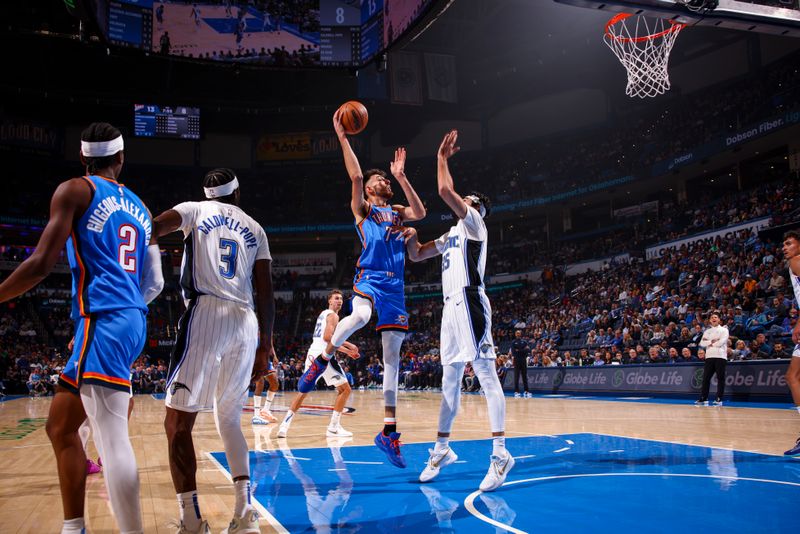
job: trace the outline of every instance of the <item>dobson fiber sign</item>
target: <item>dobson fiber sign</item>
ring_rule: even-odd
[[[562,392],[692,394],[698,394],[702,385],[703,363],[680,364],[612,365],[593,367],[561,367],[551,368],[531,367],[527,369],[529,389],[535,392],[557,393]],[[773,397],[777,400],[789,399],[785,376],[789,360],[764,360],[765,361],[730,362],[727,367],[726,380],[726,394],[741,396],[753,395]],[[506,391],[514,390],[513,373],[507,373],[503,385]],[[716,377],[712,379],[711,394],[716,393]]]

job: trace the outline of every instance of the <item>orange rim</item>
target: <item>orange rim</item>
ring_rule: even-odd
[[[671,33],[678,32],[684,28],[686,24],[680,23],[670,19],[668,19],[670,26],[664,30],[657,33],[639,37],[625,37],[616,35],[611,32],[611,27],[624,20],[633,16],[631,13],[619,13],[610,19],[605,28],[605,35],[610,38],[622,42],[642,42],[659,38]]]

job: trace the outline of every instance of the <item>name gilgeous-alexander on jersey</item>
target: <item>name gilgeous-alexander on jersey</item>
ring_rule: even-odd
[[[320,354],[327,347],[327,343],[323,338],[327,322],[327,318],[330,314],[334,313],[333,310],[327,309],[320,313],[316,322],[311,345],[308,351],[309,354]]]
[[[139,197],[123,185],[104,177],[91,175],[83,177],[92,191],[92,199],[85,212],[76,223],[67,242],[67,254],[73,277],[72,286],[73,303],[72,308],[73,319],[93,313],[130,308],[147,309],[140,292],[142,267],[151,235],[152,228],[150,215]]]
[[[447,297],[460,292],[466,287],[484,288],[484,281],[488,232],[483,219],[476,209],[469,207],[464,218],[434,242],[442,255],[442,282],[443,296]]]
[[[182,221],[180,229],[184,235],[184,253],[182,262],[180,282],[184,298],[190,300],[201,295],[210,295],[253,307],[252,275],[255,261],[261,259],[272,260],[266,234],[261,226],[237,206],[210,200],[199,202],[187,202],[176,205],[173,209],[181,215]]]

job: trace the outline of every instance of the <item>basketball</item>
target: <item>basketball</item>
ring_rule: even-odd
[[[348,135],[358,134],[364,130],[368,123],[368,113],[366,108],[361,102],[355,101],[347,101],[339,109],[342,113],[341,121],[345,131]]]

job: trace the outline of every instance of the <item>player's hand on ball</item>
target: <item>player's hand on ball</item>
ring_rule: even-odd
[[[333,126],[337,136],[342,137],[346,135],[342,121],[342,111],[340,107],[333,115]]]
[[[438,156],[444,159],[448,159],[459,151],[460,147],[456,146],[458,134],[457,130],[452,130],[446,134],[441,144],[438,152]]]
[[[394,159],[390,164],[390,169],[391,173],[394,177],[405,176],[404,169],[406,158],[406,152],[405,148],[401,147],[396,149]]]

